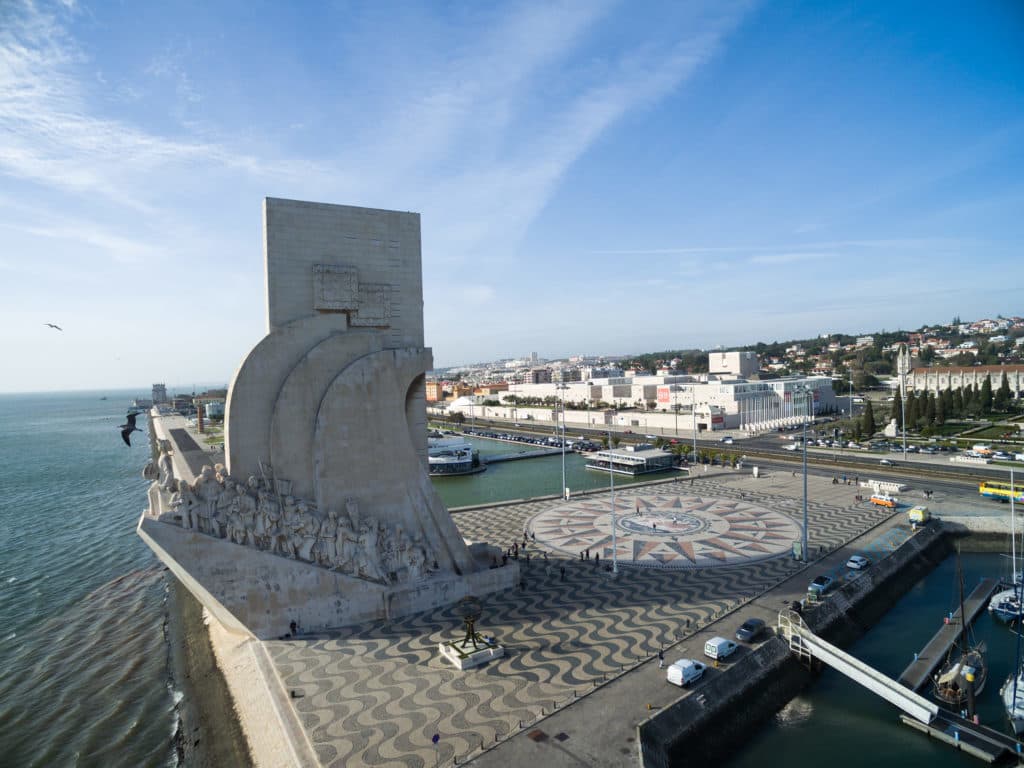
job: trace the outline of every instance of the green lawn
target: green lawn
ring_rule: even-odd
[[[941,425],[936,425],[931,428],[933,436],[937,436],[944,437],[958,434],[971,427],[972,425],[966,423],[954,422],[947,422]]]
[[[994,439],[1002,439],[1005,437],[1012,439],[1020,439],[1020,430],[1004,425],[995,425],[970,432],[968,436],[971,438]]]

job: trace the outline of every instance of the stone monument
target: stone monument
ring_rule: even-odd
[[[512,587],[518,580],[518,567],[490,568],[501,555],[496,548],[464,541],[428,478],[424,377],[432,365],[431,350],[424,348],[419,214],[267,198],[263,208],[267,303],[267,335],[246,355],[229,386],[225,419],[225,465],[205,466],[184,482],[163,465],[157,491],[150,491],[151,512],[140,523],[140,535],[221,621],[265,638],[286,633],[292,621],[308,631],[397,616]]]

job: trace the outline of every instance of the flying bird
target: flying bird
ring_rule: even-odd
[[[130,439],[130,434],[135,431],[141,432],[142,430],[136,427],[136,418],[139,412],[129,412],[126,417],[126,424],[121,425],[117,428],[121,429],[121,435],[126,445],[131,446]]]
[[[63,329],[59,326],[55,324],[49,323],[45,323],[43,324],[53,329],[55,329],[59,331],[63,331]]]

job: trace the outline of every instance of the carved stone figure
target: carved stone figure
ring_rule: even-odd
[[[333,509],[329,509],[327,517],[322,520],[318,534],[315,552],[315,559],[318,564],[325,567],[331,567],[335,564],[337,557],[337,544],[336,540],[338,529],[337,512]]]
[[[358,537],[347,513],[338,517],[336,540],[336,556],[335,565],[336,569],[344,573],[351,574],[356,573],[355,554],[358,548]]]
[[[169,452],[164,448],[160,453],[157,464],[159,481],[159,487],[163,490],[170,490],[174,488],[174,479],[173,463]]]
[[[215,505],[215,511],[212,521],[211,535],[221,538],[225,537],[229,513],[232,505],[237,503],[237,494],[235,488],[236,484],[225,474],[224,486],[218,496]]]
[[[295,526],[296,504],[294,497],[285,495],[278,522],[272,535],[273,543],[272,551],[287,556],[294,557],[295,553],[291,540],[293,530]]]
[[[246,533],[240,512],[241,508],[241,497],[247,494],[245,489],[240,483],[236,485],[233,499],[228,510],[227,520],[225,528],[225,536],[229,541],[239,544],[245,543]]]
[[[213,468],[208,465],[203,465],[199,476],[193,485],[193,490],[199,500],[198,509],[198,531],[205,533],[209,533],[211,529],[215,503],[220,491],[220,486],[216,480]]]
[[[370,520],[361,526],[359,536],[359,549],[357,557],[358,566],[357,570],[358,576],[378,581],[386,581],[385,575],[382,571],[380,565],[381,554],[380,547],[380,529],[376,520]]]
[[[178,508],[180,512],[182,520],[182,527],[188,530],[198,530],[198,516],[200,501],[193,488],[186,483],[184,479],[178,480]]]
[[[308,562],[312,562],[314,558],[313,550],[317,540],[320,528],[320,519],[312,513],[305,502],[301,501],[297,505],[295,523],[292,540],[295,558]]]
[[[254,536],[257,499],[250,491],[256,486],[255,478],[250,477],[247,484],[249,491],[239,486],[238,493],[239,516],[241,521],[240,539],[236,543],[255,545],[255,540]]]

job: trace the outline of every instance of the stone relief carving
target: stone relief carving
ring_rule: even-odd
[[[171,511],[160,518],[165,522],[177,523],[186,529],[277,555],[323,567],[354,577],[382,583],[413,582],[429,577],[437,568],[421,536],[412,537],[398,525],[392,530],[361,510],[356,499],[347,498],[344,510],[329,509],[324,515],[310,501],[285,494],[292,485],[286,480],[250,477],[243,483],[229,476],[222,466],[213,467],[203,466],[194,484],[170,478],[167,489],[158,484],[169,500],[165,507]]]
[[[322,311],[354,311],[359,309],[359,285],[357,268],[350,266],[322,264],[315,264],[314,269],[314,309]]]
[[[390,327],[392,315],[392,295],[393,287],[389,284],[360,282],[357,267],[332,264],[314,264],[314,309],[323,312],[345,312],[349,314],[349,324],[354,327],[370,327],[385,328]]]

